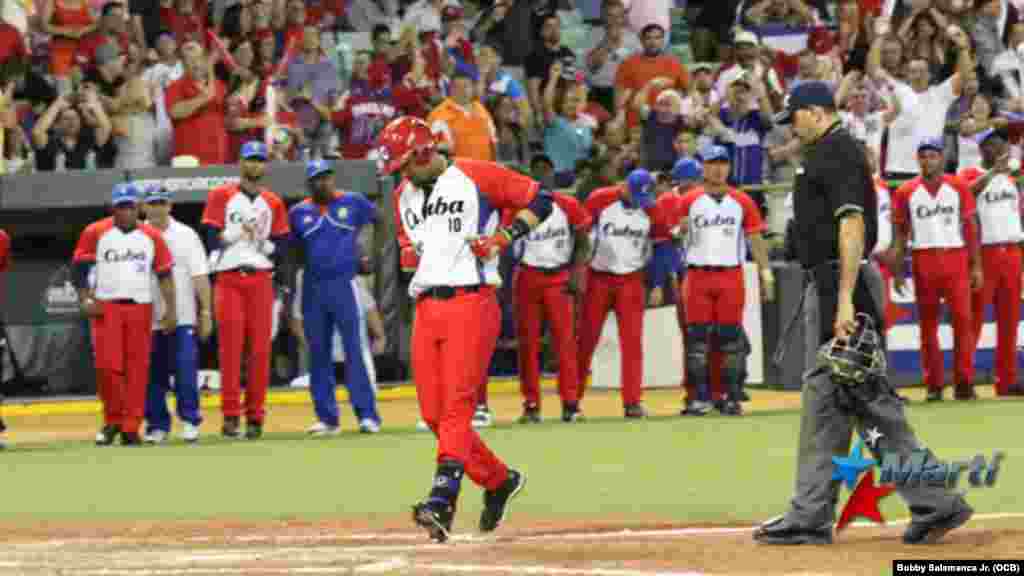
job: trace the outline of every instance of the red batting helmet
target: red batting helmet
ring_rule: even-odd
[[[424,120],[410,116],[404,116],[391,121],[381,132],[378,137],[378,155],[382,173],[389,174],[401,168],[413,157],[424,161],[428,160],[436,145],[436,138],[429,126]]]

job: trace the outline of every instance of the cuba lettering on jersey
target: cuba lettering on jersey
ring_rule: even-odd
[[[642,209],[628,207],[620,200],[620,187],[610,187],[593,192],[587,200],[585,205],[594,218],[594,225],[591,231],[591,239],[594,247],[591,268],[597,271],[623,275],[635,272],[645,267],[652,253],[652,243],[651,239],[652,223],[650,215]]]
[[[80,237],[73,256],[73,262],[93,262],[95,266],[92,274],[95,298],[100,301],[130,299],[138,303],[153,303],[154,291],[151,281],[151,274],[163,275],[171,271],[173,259],[166,243],[157,229],[141,223],[127,233],[116,226],[112,218],[107,218],[89,225]]]
[[[230,184],[215,189],[210,192],[201,223],[221,230],[226,241],[224,247],[210,255],[214,272],[225,271],[244,266],[270,270],[274,266],[264,247],[270,236],[283,236],[289,233],[288,215],[283,201],[268,189],[261,189],[260,193],[252,198],[243,192],[238,184]],[[255,241],[243,240],[243,226],[246,222],[256,226]]]
[[[893,221],[896,225],[905,226],[909,225],[914,250],[943,248],[944,249],[961,248],[966,245],[963,232],[963,222],[975,216],[975,205],[973,197],[961,180],[953,176],[945,175],[934,194],[929,191],[919,176],[901,186],[893,200]]]
[[[989,182],[985,189],[977,195],[976,204],[980,226],[981,245],[1012,244],[1024,241],[1024,230],[1021,213],[1024,209],[1024,199],[1015,183],[1005,174],[997,174]],[[961,171],[959,175],[968,186],[985,173],[980,169],[973,167]]]
[[[361,255],[358,244],[359,229],[377,219],[375,205],[362,195],[354,192],[337,192],[334,198],[325,206],[320,206],[308,198],[292,207],[289,217],[293,237],[302,243],[305,249],[306,266],[312,280],[333,278],[341,276],[355,276],[358,272]]]
[[[591,226],[591,218],[579,200],[561,193],[553,195],[552,211],[548,218],[532,231],[528,236],[517,241],[513,249],[516,256],[521,262],[531,267],[551,270],[564,267],[570,263],[574,248],[574,232],[585,231]],[[516,214],[509,212],[507,220],[512,220]]]
[[[877,255],[888,249],[892,241],[892,209],[890,192],[888,188],[880,179],[876,179],[875,186],[878,217],[877,238],[876,244],[872,253]]]
[[[462,286],[484,284],[500,285],[501,279],[497,269],[498,258],[482,264],[469,247],[471,239],[495,233],[501,220],[501,210],[516,210],[526,208],[539,191],[539,184],[528,177],[490,162],[464,159],[457,159],[439,176],[429,194],[409,181],[403,182],[396,209],[401,230],[398,240],[416,248],[419,258],[409,291],[414,298],[425,290],[435,286]]]
[[[745,235],[759,233],[765,228],[759,211],[751,198],[743,193],[730,189],[718,199],[701,187],[693,189],[683,197],[681,205],[681,216],[688,218],[688,237],[686,253],[687,265],[696,266],[738,267],[744,262],[746,255]]]

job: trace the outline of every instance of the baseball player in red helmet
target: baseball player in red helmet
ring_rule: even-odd
[[[977,233],[975,199],[963,182],[955,176],[943,174],[943,144],[941,138],[929,138],[918,145],[918,153],[921,175],[902,185],[892,198],[893,244],[885,260],[894,276],[894,286],[899,293],[904,289],[904,256],[908,240],[913,238],[912,265],[914,291],[920,319],[922,365],[928,389],[927,401],[943,400],[944,374],[944,359],[937,340],[940,301],[944,299],[951,310],[954,337],[955,395],[958,400],[975,398],[973,387],[973,332],[971,322],[970,291],[982,289],[983,280]]]
[[[625,418],[643,418],[647,415],[642,403],[643,357],[642,342],[644,313],[646,298],[646,268],[652,252],[652,217],[655,213],[654,178],[647,170],[637,169],[628,175],[626,183],[596,190],[586,199],[585,206],[593,218],[592,242],[594,246],[581,317],[580,335],[578,395],[582,398],[586,379],[608,313],[614,309],[618,326],[621,357],[621,392]]]
[[[239,183],[221,186],[210,191],[202,217],[211,250],[212,270],[216,275],[214,290],[214,313],[218,328],[218,348],[223,416],[222,435],[229,438],[241,437],[240,419],[242,412],[240,376],[243,350],[248,349],[248,376],[245,396],[246,438],[257,439],[262,435],[266,394],[269,381],[274,292],[272,278],[275,262],[285,251],[290,229],[287,210],[283,201],[270,190],[259,185],[264,175],[267,149],[263,142],[251,141],[243,145],[241,152],[241,179]]]
[[[767,302],[774,298],[774,276],[769,264],[767,250],[762,235],[765,226],[757,206],[749,196],[729,186],[730,158],[727,150],[720,146],[710,146],[701,153],[704,164],[704,185],[692,189],[683,196],[675,213],[681,218],[681,226],[687,233],[687,278],[685,284],[687,311],[685,339],[687,382],[696,387],[696,397],[686,409],[687,414],[705,415],[712,407],[708,383],[708,362],[710,349],[715,348],[721,351],[723,362],[721,376],[727,394],[721,412],[728,415],[742,415],[741,381],[747,350],[742,321],[745,296],[743,269],[746,247],[743,236],[749,238],[753,258],[759,269],[763,297]]]
[[[507,467],[482,441],[471,425],[477,389],[491,358],[499,332],[500,312],[494,288],[500,281],[496,268],[499,251],[525,236],[552,212],[552,195],[530,178],[490,162],[447,157],[436,150],[435,136],[423,120],[406,116],[390,122],[379,136],[382,173],[398,172],[404,177],[396,193],[395,212],[402,269],[414,270],[408,293],[416,302],[412,341],[412,367],[422,418],[438,438],[437,469],[429,496],[413,506],[413,519],[439,543],[448,539],[464,473],[486,490],[479,527],[482,532],[494,531],[503,520],[510,500],[524,488],[525,475]],[[499,227],[501,210],[517,211],[511,225]]]
[[[964,169],[960,175],[976,199],[980,228],[981,259],[985,281],[982,289],[973,293],[972,317],[975,349],[980,338],[987,304],[994,302],[997,336],[995,370],[996,375],[995,390],[999,396],[1022,395],[1024,390],[1018,386],[1016,361],[1018,324],[1020,317],[1021,271],[1021,254],[1020,244],[1024,239],[1022,216],[1024,209],[1024,197],[1012,178],[1008,150],[1008,134],[1003,130],[990,129],[978,137],[984,170],[974,167]]]
[[[153,273],[159,277],[159,288],[165,307],[161,325],[164,333],[173,334],[177,323],[172,255],[161,233],[153,227],[137,222],[142,191],[133,183],[115,185],[112,196],[113,216],[91,223],[81,234],[73,256],[73,277],[83,312],[91,319],[98,391],[104,410],[104,425],[96,437],[96,445],[110,445],[120,436],[123,445],[139,445],[142,441],[138,431],[144,418],[152,339]]]
[[[582,419],[577,400],[578,373],[575,326],[574,291],[571,287],[571,269],[589,250],[588,234],[591,224],[590,215],[579,201],[565,194],[554,194],[552,212],[545,221],[513,247],[519,263],[514,277],[514,295],[521,391],[524,399],[524,411],[519,423],[536,423],[541,421],[541,406],[539,360],[542,320],[546,318],[550,327],[559,359],[558,387],[562,405],[562,420],[568,423]]]

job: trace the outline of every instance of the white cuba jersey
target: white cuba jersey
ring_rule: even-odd
[[[903,223],[904,217],[909,221],[914,250],[931,249],[947,249],[962,248],[966,246],[962,225],[964,220],[975,215],[974,200],[956,177],[945,175],[934,195],[927,189],[919,177],[905,184],[900,188],[894,201],[900,204],[898,210],[894,210],[893,219],[900,218],[898,222]]]
[[[597,214],[591,233],[591,238],[594,250],[591,268],[597,271],[618,274],[628,274],[644,269],[652,253],[652,242],[650,237],[651,219],[644,210],[637,208],[628,208],[621,200],[617,200],[606,207]]]
[[[147,224],[140,224],[126,231],[114,225],[113,218],[106,218],[87,227],[80,238],[73,257],[74,262],[95,263],[89,278],[89,285],[94,288],[94,295],[97,300],[130,300],[142,304],[153,303],[155,290],[151,280],[152,273],[163,274],[171,270],[173,260],[165,242],[157,230]]]
[[[889,189],[876,181],[875,186],[878,219],[877,232],[877,238],[875,246],[872,252],[874,254],[882,253],[890,247],[892,240],[892,210],[891,195]]]
[[[513,248],[514,252],[524,264],[535,268],[550,269],[561,268],[570,262],[574,247],[573,230],[566,213],[555,203],[549,217],[536,228],[527,236],[518,240]]]
[[[746,258],[746,233],[761,232],[762,222],[753,201],[746,195],[730,190],[718,198],[698,187],[685,195],[682,202],[683,214],[688,220],[688,238],[686,252],[686,261],[689,266],[740,267]]]
[[[202,223],[220,229],[226,241],[224,247],[210,254],[212,272],[225,271],[245,266],[268,270],[273,268],[267,241],[273,236],[281,236],[288,233],[288,215],[284,204],[279,197],[265,189],[251,197],[241,190],[239,184],[229,184],[210,191],[202,219]],[[253,240],[244,239],[244,224],[252,225],[256,232]]]
[[[1021,206],[1022,198],[1017,185],[1005,174],[997,174],[989,182],[985,189],[978,194],[976,199],[980,228],[981,245],[1012,244],[1024,242],[1024,231],[1022,231]]]

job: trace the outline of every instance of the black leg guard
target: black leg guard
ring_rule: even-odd
[[[710,326],[701,324],[692,324],[687,326],[686,333],[686,365],[688,381],[692,383],[696,390],[696,400],[703,402],[710,402],[708,375],[708,336],[710,332]]]
[[[738,325],[721,325],[716,327],[717,341],[723,356],[723,365],[722,376],[729,400],[733,402],[742,402],[742,382],[745,377],[746,369],[747,348],[743,328]]]

